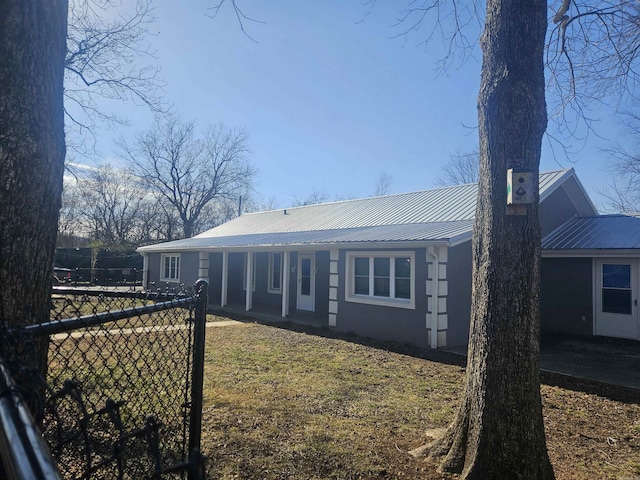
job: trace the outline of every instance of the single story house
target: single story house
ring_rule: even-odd
[[[452,347],[467,344],[471,297],[471,243],[478,185],[468,184],[422,191],[246,214],[192,238],[138,248],[144,257],[144,285],[167,286],[193,283],[201,278],[209,280],[209,307],[286,317],[291,320],[312,320],[338,330],[376,338],[394,340],[432,348]],[[542,301],[543,325],[550,330],[603,335],[611,334],[611,330],[601,324],[609,319],[593,312],[603,305],[608,315],[625,315],[630,307],[636,319],[635,337],[628,330],[616,329],[612,333],[637,339],[637,305],[626,305],[630,290],[637,289],[639,249],[623,259],[624,239],[610,239],[603,249],[592,244],[594,237],[585,233],[582,238],[571,233],[586,230],[575,222],[619,217],[600,217],[572,168],[540,173],[540,219],[544,244]],[[624,221],[640,222],[640,218],[624,217]],[[600,268],[605,279],[596,281]]]

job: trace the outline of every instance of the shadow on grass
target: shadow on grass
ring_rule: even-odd
[[[308,325],[287,321],[259,319],[241,314],[224,312],[228,318],[246,323],[255,323],[305,334],[346,341],[369,347],[440,363],[464,368],[466,364],[466,356],[446,351],[426,349],[400,342],[380,340],[368,337],[363,337],[351,332],[342,332],[323,326]],[[547,385],[598,396],[625,403],[640,404],[640,390],[619,385],[610,384],[563,374],[541,371],[541,382]]]

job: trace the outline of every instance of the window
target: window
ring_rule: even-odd
[[[161,257],[161,265],[160,280],[170,282],[179,282],[180,276],[180,254],[176,255],[163,254]]]
[[[278,253],[269,253],[269,280],[268,289],[269,293],[281,293],[282,277],[282,265],[283,257],[282,253],[276,252]]]
[[[631,271],[631,265],[627,264],[602,264],[602,312],[609,313],[631,315],[632,311]]]
[[[415,309],[415,259],[414,252],[347,252],[346,263],[346,301]]]

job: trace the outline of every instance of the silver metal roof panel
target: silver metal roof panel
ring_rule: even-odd
[[[446,241],[452,240],[460,241],[471,237],[473,223],[471,219],[462,221],[378,226],[343,229],[315,230],[299,232],[256,233],[213,237],[197,237],[144,247],[139,250],[144,251],[173,251],[215,249],[252,248],[279,247],[293,245],[302,246],[340,244],[368,244],[380,242],[404,243]]]
[[[567,222],[544,238],[542,244],[543,250],[586,250],[609,249],[640,249],[640,215],[634,215],[607,215],[591,217],[576,217]]]

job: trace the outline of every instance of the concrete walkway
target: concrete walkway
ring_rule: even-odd
[[[541,346],[540,365],[542,370],[593,380],[604,383],[620,385],[640,390],[640,342],[628,341],[600,337],[590,338],[578,338],[567,336],[546,336],[542,338]]]
[[[543,371],[610,384],[622,386],[640,390],[640,342],[629,341],[599,337],[589,337],[553,336],[549,335],[541,338],[540,367]],[[466,356],[467,352],[467,346],[447,350],[453,353]]]

